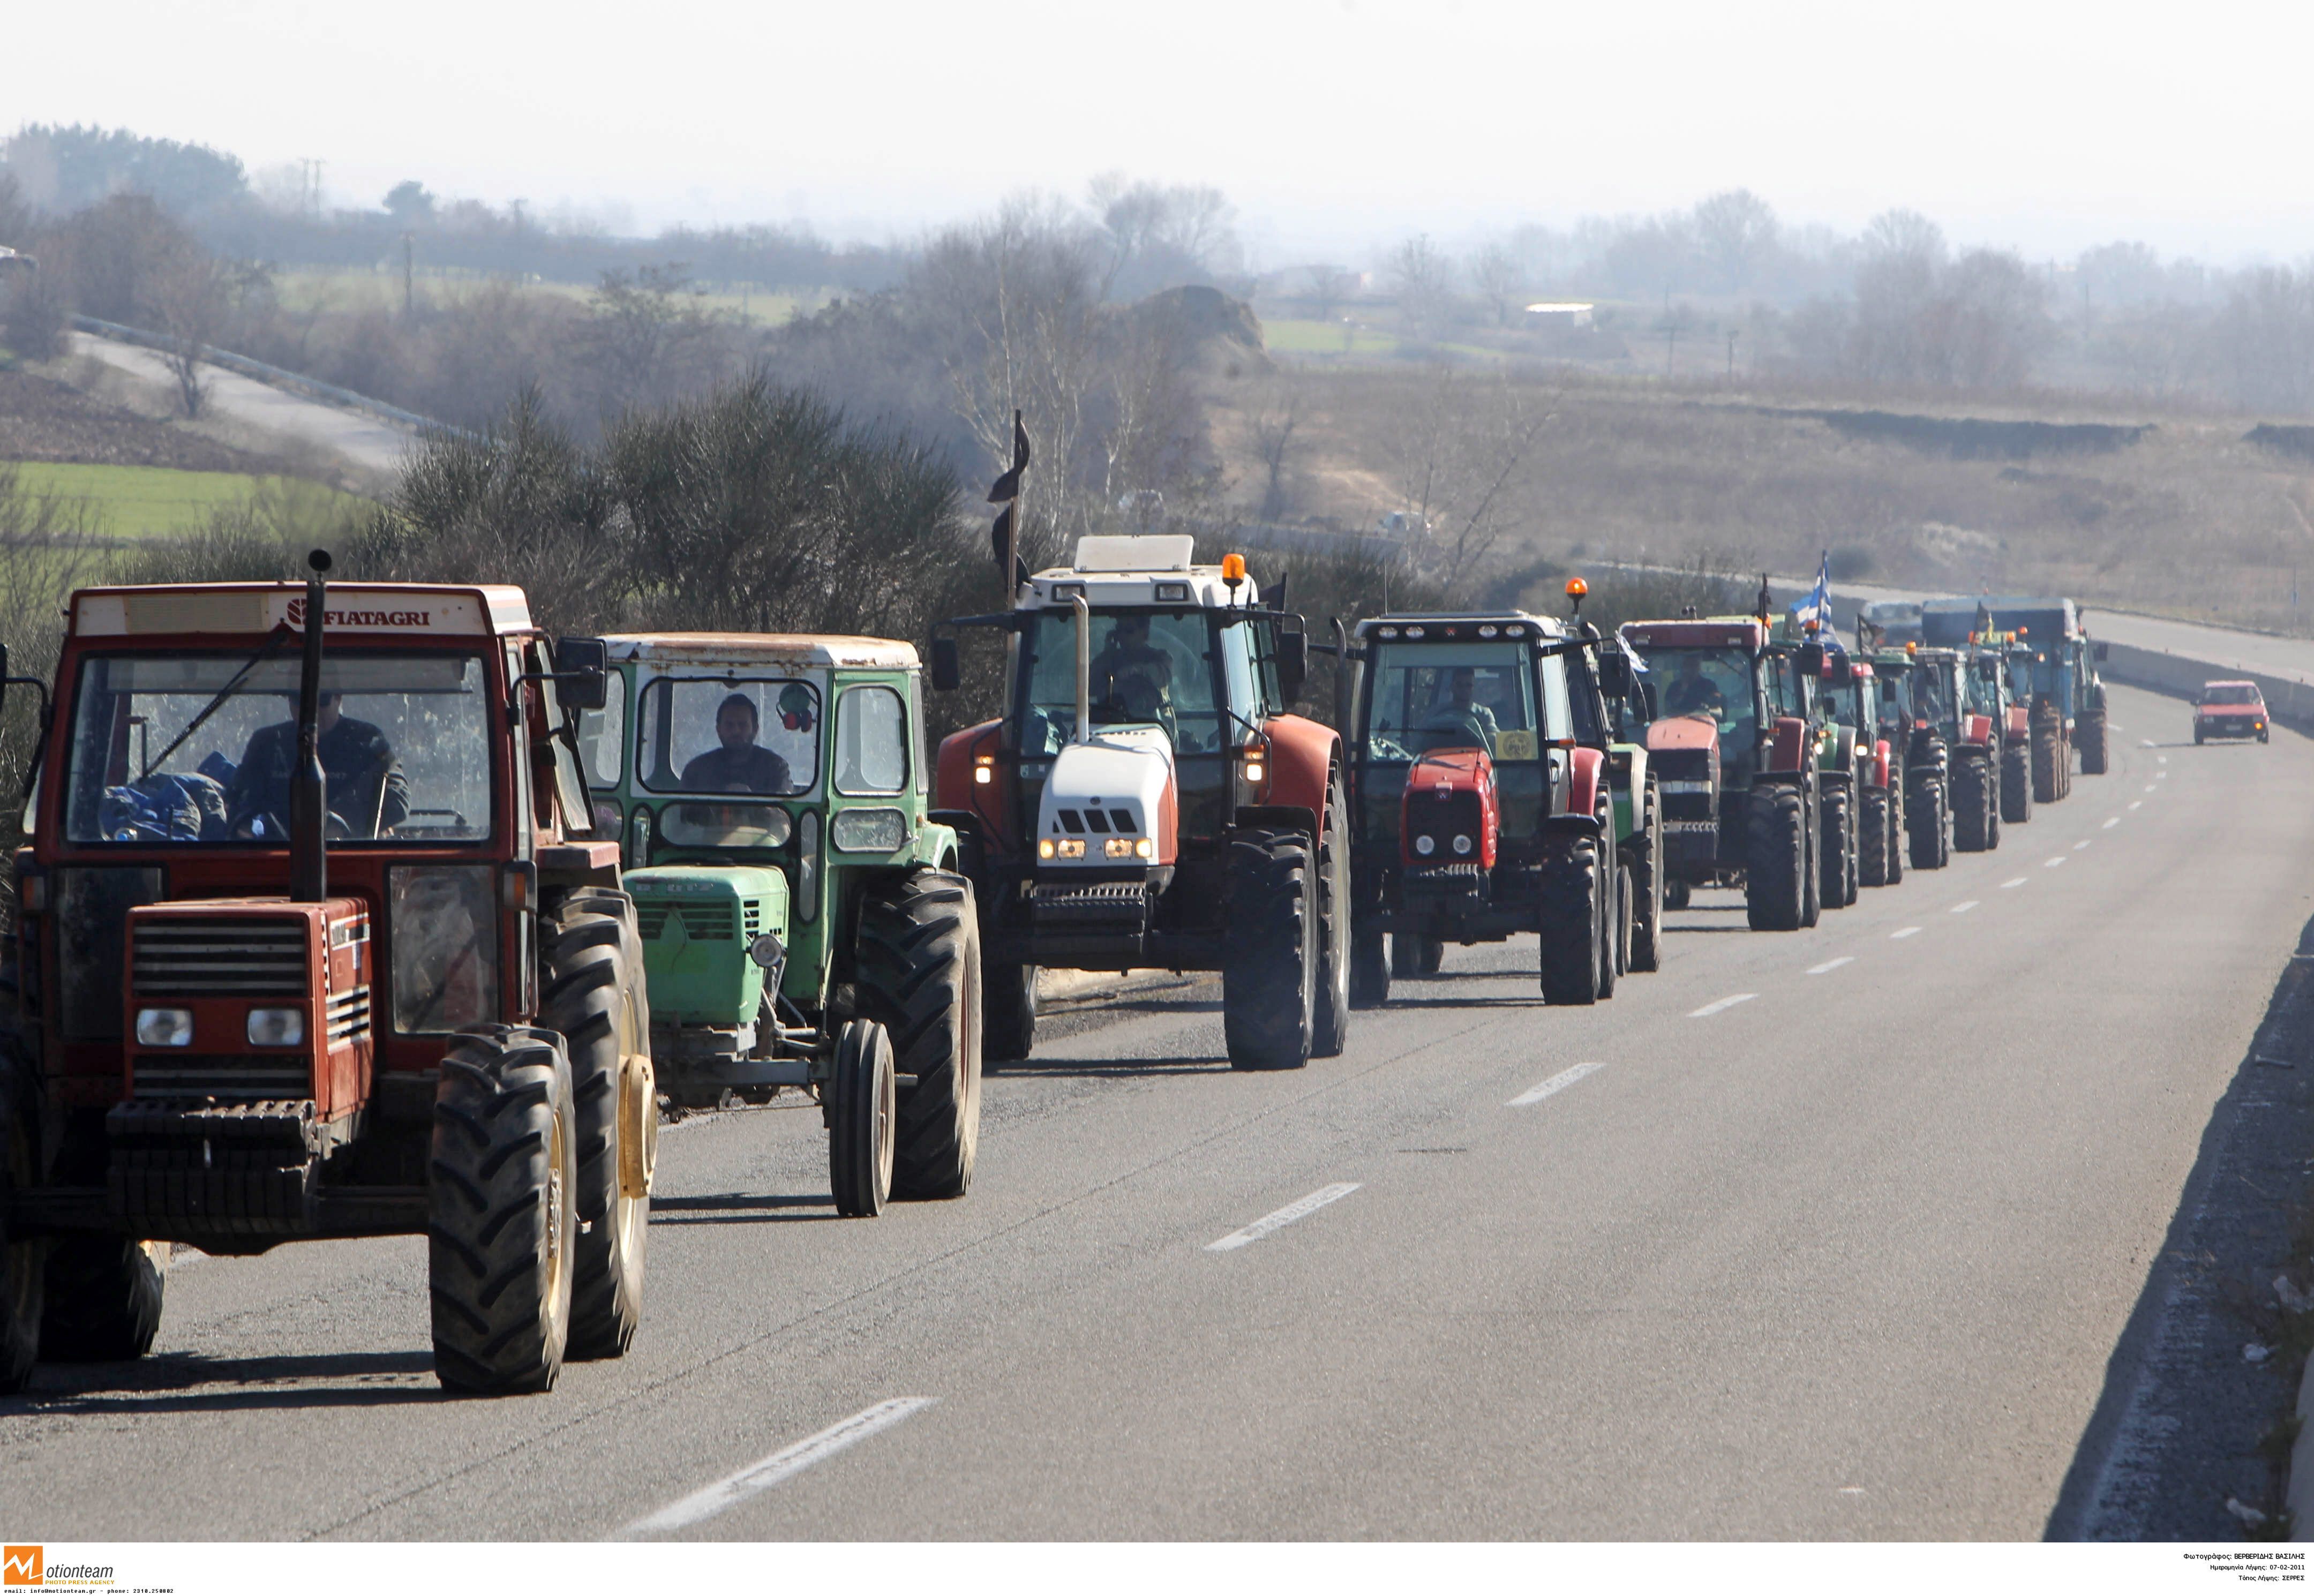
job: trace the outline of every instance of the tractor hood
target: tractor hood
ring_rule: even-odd
[[[1116,868],[1172,864],[1177,851],[1177,798],[1172,744],[1161,727],[1135,725],[1105,727],[1083,742],[1066,745],[1057,754],[1041,795],[1037,832],[1039,869]]]

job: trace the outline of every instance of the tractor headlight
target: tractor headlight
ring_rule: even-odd
[[[1044,838],[1038,840],[1038,858],[1043,860],[1052,860],[1055,855],[1055,844],[1053,839]]]
[[[1471,851],[1472,841],[1468,834],[1456,834],[1451,842],[1454,852],[1459,856],[1466,856]]]
[[[136,1017],[135,1032],[138,1044],[149,1047],[182,1047],[190,1045],[193,1032],[192,1013],[185,1008],[140,1009]]]
[[[1105,842],[1104,850],[1106,856],[1111,859],[1126,859],[1134,856],[1135,849],[1135,839],[1125,837],[1111,837]]]
[[[905,844],[908,833],[905,814],[896,808],[858,808],[841,811],[829,822],[829,836],[835,849],[852,852],[894,852]]]
[[[250,1010],[247,1019],[246,1035],[250,1045],[279,1047],[300,1045],[305,1038],[305,1014],[300,1009],[270,1007]]]
[[[1435,852],[1436,845],[1435,839],[1428,834],[1422,834],[1416,837],[1413,843],[1415,852],[1419,856],[1427,857]]]
[[[1145,860],[1153,860],[1153,840],[1147,837],[1140,837],[1134,841],[1134,851],[1136,858]]]
[[[1057,855],[1063,859],[1082,859],[1084,855],[1085,843],[1082,838],[1064,838],[1057,842]]]

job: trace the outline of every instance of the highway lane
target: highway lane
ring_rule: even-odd
[[[1732,894],[1674,917],[1667,966],[1590,1011],[1541,1007],[1531,942],[1449,951],[1444,972],[1359,1019],[1349,1054],[1284,1075],[1229,1072],[1211,987],[1148,995],[990,1080],[975,1194],[861,1222],[831,1217],[816,1112],[778,1109],[695,1118],[666,1133],[645,1327],[626,1360],[571,1367],[550,1396],[490,1403],[442,1398],[427,1371],[422,1242],[330,1243],[176,1269],[157,1354],[137,1366],[42,1371],[30,1398],[0,1406],[0,1490],[12,1533],[44,1537],[2009,1537],[2042,1533],[2216,1104],[2314,905],[2314,747],[2285,732],[2269,747],[2192,749],[2182,705],[2116,690],[2116,769],[2005,833],[2001,849],[1875,892],[1810,933],[1752,935]]]

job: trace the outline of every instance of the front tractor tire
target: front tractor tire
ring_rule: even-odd
[[[1821,906],[1827,908],[1842,908],[1855,902],[1859,850],[1854,792],[1847,787],[1827,785],[1821,796],[1820,856]]]
[[[434,1107],[430,1168],[429,1278],[437,1376],[446,1388],[484,1396],[542,1392],[552,1388],[564,1362],[571,1321],[577,1238],[577,1116],[570,1065],[557,1036],[544,1029],[492,1025],[458,1034],[443,1060]]]
[[[1810,869],[1806,792],[1798,787],[1782,785],[1755,789],[1749,807],[1749,830],[1745,864],[1747,923],[1753,930],[1792,931],[1807,924]]]
[[[1318,872],[1308,838],[1298,831],[1250,831],[1236,834],[1228,844],[1227,928],[1224,936],[1223,1016],[1227,1054],[1232,1068],[1242,1070],[1295,1069],[1307,1064],[1315,1043],[1320,942]]]
[[[1591,1005],[1612,993],[1612,923],[1618,871],[1612,866],[1611,829],[1600,836],[1577,835],[1563,840],[1545,857],[1540,911],[1541,992],[1547,1004],[1572,1006]]]
[[[2036,797],[2033,750],[2027,745],[2009,745],[2001,750],[2000,786],[2000,819],[2002,824],[2023,824],[2030,822],[2033,805]]]
[[[886,1027],[871,1019],[847,1020],[837,1036],[824,1113],[829,1134],[829,1167],[835,1206],[843,1217],[876,1217],[890,1196],[896,1160],[896,1089],[893,1051]]]
[[[1891,795],[1887,789],[1867,787],[1861,795],[1858,828],[1858,869],[1860,886],[1877,887],[1893,884],[1892,869],[1900,869],[1896,831]]]
[[[1630,970],[1648,974],[1661,968],[1663,929],[1662,919],[1665,905],[1665,885],[1662,869],[1664,836],[1659,804],[1651,780],[1645,795],[1644,824],[1629,856],[1633,895],[1633,913],[1630,930]]]
[[[1947,868],[1952,850],[1954,831],[1949,787],[1946,776],[1937,774],[1914,785],[1906,803],[1910,861],[1913,869],[1926,870]]]
[[[39,1099],[33,1076],[10,1045],[0,1041],[0,1397],[22,1391],[31,1377],[40,1348],[45,1269],[50,1243],[39,1238],[18,1235],[13,1221],[14,1192],[37,1185],[40,1169]]]
[[[1030,964],[986,964],[983,969],[983,1060],[992,1063],[1015,1063],[1028,1059],[1033,1047],[1038,1016],[1037,997],[1038,967]]]
[[[890,1190],[900,1200],[940,1200],[965,1195],[976,1166],[985,1042],[978,920],[969,880],[959,875],[922,869],[871,887],[861,902],[855,966],[862,1010],[882,1023],[888,1034],[897,1075],[914,1075],[916,1084],[899,1098]]]
[[[1354,925],[1351,936],[1350,1000],[1355,1008],[1369,1009],[1381,1007],[1387,1002],[1391,981],[1391,957],[1383,930]]]
[[[2099,709],[2082,712],[2076,721],[2076,745],[2079,751],[2080,773],[2086,775],[2105,774],[2108,768],[2108,731],[2106,710]]]
[[[2062,726],[2053,721],[2036,727],[2032,742],[2032,784],[2034,802],[2044,803],[2059,801],[2069,795],[2071,769],[2071,752]]]
[[[572,1302],[565,1356],[574,1360],[618,1357],[627,1351],[640,1318],[649,1212],[649,1173],[655,1160],[658,1113],[649,1052],[649,1021],[643,983],[642,948],[631,900],[622,892],[593,888],[570,895],[548,921],[544,990],[538,1024],[562,1036],[572,1087],[578,1230],[572,1259]]]
[[[1352,900],[1347,798],[1338,770],[1329,781],[1327,814],[1317,863],[1319,948],[1318,988],[1314,1009],[1313,1056],[1324,1058],[1338,1057],[1345,1050],[1349,1036],[1353,949],[1350,945]]]
[[[1995,845],[1997,834],[1996,782],[1990,758],[1964,758],[1956,763],[1949,776],[1953,814],[1953,847],[1960,852],[1982,852]]]

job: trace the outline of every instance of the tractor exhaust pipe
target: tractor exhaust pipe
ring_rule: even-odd
[[[1075,652],[1075,724],[1072,741],[1082,744],[1090,741],[1090,622],[1088,604],[1081,593],[1071,599],[1074,618]]]
[[[296,763],[291,774],[290,811],[291,901],[317,904],[327,899],[326,832],[327,804],[326,780],[318,753],[319,713],[325,615],[325,586],[322,577],[332,562],[325,551],[314,550],[306,557],[311,573],[306,581]]]

